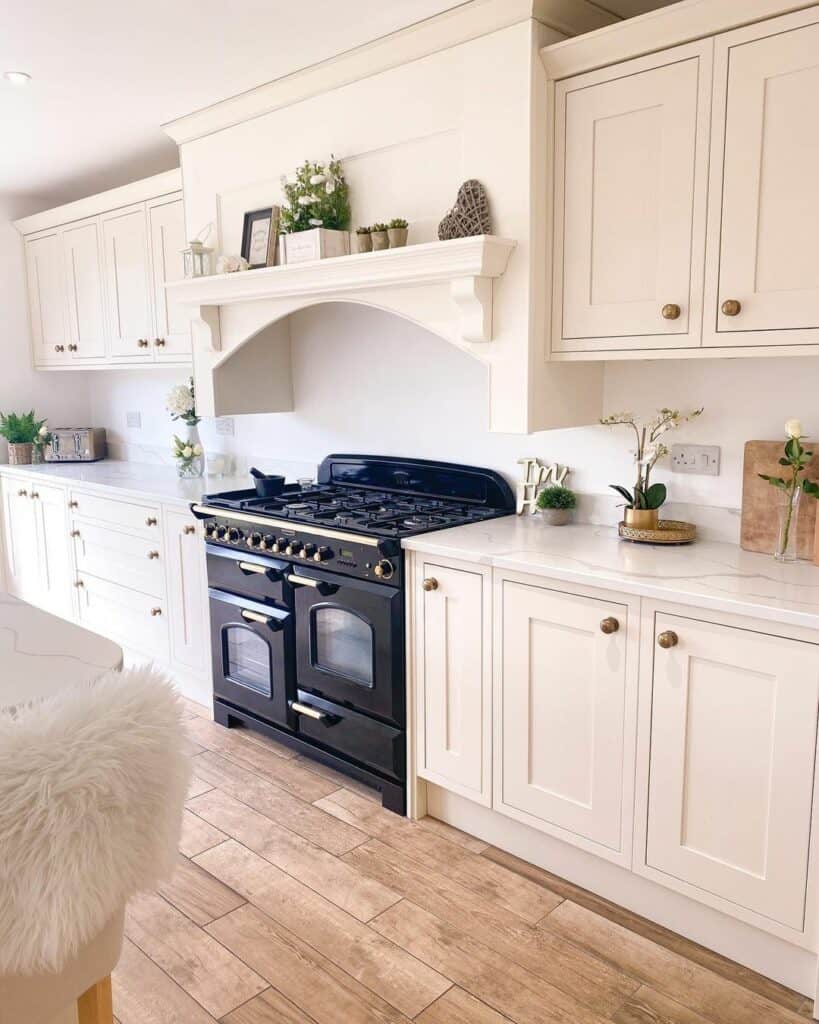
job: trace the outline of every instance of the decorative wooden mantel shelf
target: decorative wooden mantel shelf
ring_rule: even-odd
[[[199,308],[199,318],[210,327],[212,349],[219,350],[218,309],[236,304],[269,301],[272,313],[285,315],[300,306],[325,301],[367,301],[424,323],[427,302],[445,286],[454,305],[452,334],[467,343],[492,341],[492,281],[504,274],[516,241],[484,235],[314,261],[300,264],[209,276],[168,283],[164,286],[177,303]],[[429,320],[439,309],[440,303],[431,302]]]

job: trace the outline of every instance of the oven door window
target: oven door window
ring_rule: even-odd
[[[353,611],[330,604],[317,604],[310,609],[311,621],[311,663],[314,668],[343,678],[370,689],[374,688],[375,643],[373,625]]]
[[[223,657],[225,677],[235,683],[268,697],[272,696],[273,685],[270,646],[253,629],[240,625],[231,625],[223,627]]]

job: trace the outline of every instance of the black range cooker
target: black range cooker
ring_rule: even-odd
[[[513,513],[514,497],[503,477],[489,470],[430,461],[359,455],[330,455],[320,465],[316,483],[285,485],[273,497],[259,497],[254,489],[205,496],[192,510],[205,524],[211,623],[215,720],[226,726],[245,726],[267,734],[380,790],[384,806],[403,815],[406,805],[406,722],[404,560],[401,542],[406,537]]]

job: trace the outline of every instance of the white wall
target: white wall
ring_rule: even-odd
[[[624,428],[588,427],[520,435],[490,433],[487,428],[485,367],[417,326],[376,310],[339,304],[305,310],[295,315],[292,325],[295,398],[295,412],[236,418],[234,438],[217,437],[212,421],[203,423],[202,434],[208,449],[232,451],[251,460],[317,461],[332,451],[371,452],[433,458],[493,467],[513,479],[517,476],[516,458],[527,454],[572,466],[571,485],[587,494],[605,494],[609,482],[631,482],[630,433]],[[661,406],[706,406],[702,419],[668,437],[722,446],[722,474],[719,478],[657,474],[670,482],[675,501],[730,508],[740,506],[743,445],[747,439],[777,439],[786,418],[798,416],[819,435],[819,359],[779,359],[630,362],[608,364],[606,372],[606,410],[650,413]],[[184,375],[168,371],[105,373],[94,389],[94,422],[112,428],[114,438],[137,444],[166,446],[174,428],[163,409],[164,395]],[[144,414],[142,431],[125,429],[125,412],[136,408]]]
[[[23,201],[0,197],[0,323],[2,327],[2,369],[0,373],[0,412],[24,412],[33,407],[40,418],[47,417],[52,426],[86,424],[90,414],[87,374],[81,373],[50,374],[34,371],[31,364],[30,335],[23,248],[22,241],[11,221],[48,205],[31,199]],[[5,441],[0,443],[0,460],[7,461]]]

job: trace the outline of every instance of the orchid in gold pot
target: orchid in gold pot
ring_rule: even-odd
[[[800,500],[803,493],[815,499],[819,497],[819,484],[804,477],[804,472],[814,453],[805,449],[802,443],[802,425],[798,419],[789,419],[784,426],[787,438],[779,465],[789,471],[780,476],[758,474],[762,478],[779,491],[779,526],[774,556],[780,562],[794,562],[797,557],[797,535]]]
[[[609,486],[625,499],[624,524],[641,530],[657,530],[659,523],[659,510],[667,499],[667,488],[663,483],[651,483],[651,473],[658,462],[669,454],[670,450],[661,439],[666,432],[699,417],[703,411],[702,407],[688,412],[663,407],[649,422],[640,422],[631,412],[617,413],[600,419],[602,425],[611,426],[624,425],[633,429],[637,441],[635,450],[636,482],[631,488],[618,484]]]

